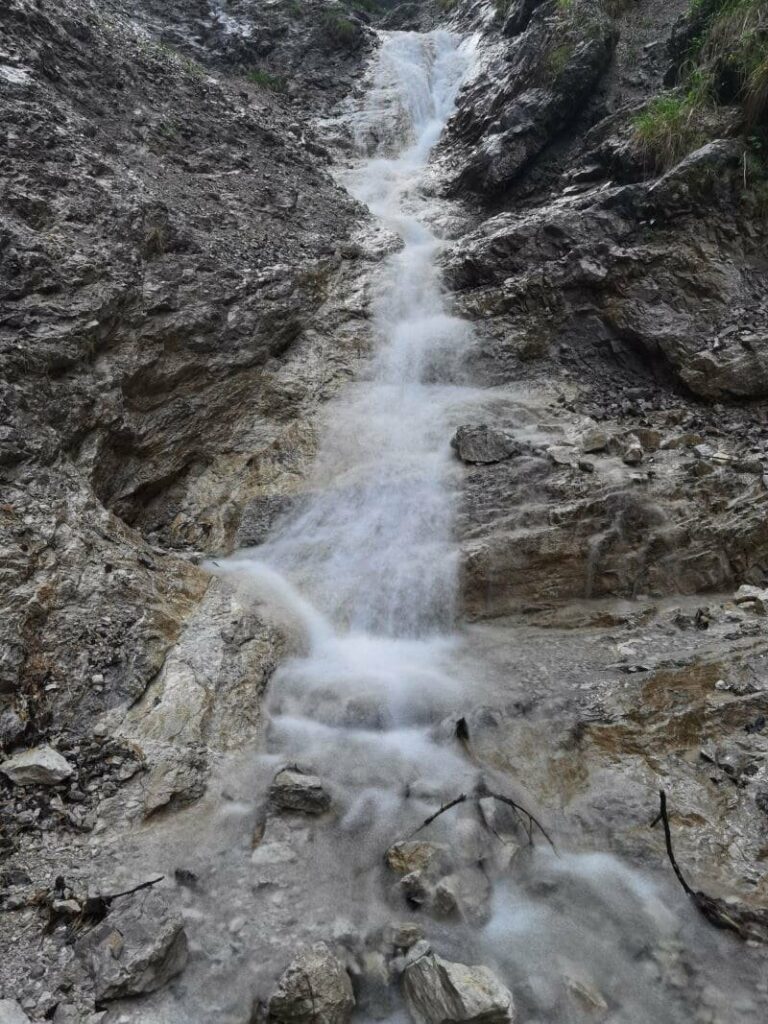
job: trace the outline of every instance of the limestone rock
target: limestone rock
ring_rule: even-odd
[[[608,446],[610,438],[606,431],[596,427],[586,431],[582,438],[581,445],[582,452],[586,454],[601,452],[605,450]]]
[[[296,957],[282,975],[268,1005],[268,1020],[291,1024],[347,1024],[355,1004],[350,978],[340,960],[334,955],[326,944],[321,942]]]
[[[511,435],[503,431],[492,428],[486,425],[462,425],[457,430],[450,443],[461,461],[471,464],[488,464],[502,461],[519,452],[520,448]]]
[[[329,794],[318,777],[294,767],[281,769],[275,776],[270,789],[270,801],[276,806],[286,810],[298,811],[308,814],[321,814],[330,808],[331,799]]]
[[[414,871],[438,868],[446,863],[446,847],[426,841],[414,841],[398,842],[388,849],[386,855],[386,861],[388,865],[396,874],[404,876]]]
[[[72,765],[60,754],[47,744],[17,753],[0,763],[0,770],[13,783],[20,786],[33,785],[54,785],[71,777],[74,771]]]
[[[29,1024],[29,1017],[26,1015],[17,1001],[12,999],[0,999],[0,1024]]]
[[[139,897],[121,900],[102,923],[78,941],[76,949],[85,962],[94,982],[97,999],[106,1000],[143,995],[157,990],[182,971],[186,965],[188,952],[187,937],[180,917],[171,911],[161,895],[152,891]]]
[[[468,966],[444,960],[433,952],[427,942],[418,942],[406,959],[403,975],[403,993],[410,1013],[416,1024],[447,1024],[451,1022],[475,1022],[479,1024],[513,1024],[515,1017],[514,1001],[511,993],[486,966]]]

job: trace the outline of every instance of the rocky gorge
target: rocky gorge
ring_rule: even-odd
[[[2,602],[0,664],[0,1021],[345,1024],[350,1020],[740,1024],[765,1019],[768,825],[768,328],[764,65],[768,14],[763,3],[560,0],[426,0],[420,3],[224,0],[8,0],[0,14],[0,278]],[[665,790],[674,854],[691,889],[719,901],[709,918],[675,879],[658,813]]]

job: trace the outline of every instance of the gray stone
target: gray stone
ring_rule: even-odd
[[[76,951],[83,960],[93,980],[97,999],[108,1000],[142,995],[159,989],[184,969],[188,954],[187,937],[180,917],[171,911],[163,897],[154,890],[137,896],[120,899],[104,921],[77,942]]]
[[[0,999],[0,1024],[30,1024],[30,1018],[26,1015],[17,1001],[10,999]]]
[[[597,426],[586,431],[581,440],[581,449],[583,453],[587,454],[605,451],[608,446],[610,439],[608,433]]]
[[[487,464],[499,462],[519,453],[520,447],[511,435],[503,431],[492,428],[486,425],[464,425],[459,427],[451,440],[451,444],[461,461],[471,464]]]
[[[631,435],[624,440],[622,448],[622,460],[628,465],[637,465],[641,463],[643,459],[643,448],[636,436]]]
[[[298,811],[308,814],[322,814],[331,806],[331,797],[318,777],[294,767],[288,767],[278,772],[273,779],[269,794],[272,804],[286,810]]]
[[[433,952],[427,942],[421,941],[414,946],[406,958],[403,974],[403,992],[408,1009],[416,1024],[444,1024],[473,1021],[477,1024],[512,1024],[516,1018],[512,993],[484,966],[469,966],[444,960]]]
[[[71,777],[74,771],[72,765],[60,754],[47,744],[17,753],[0,764],[0,771],[13,783],[20,786],[33,785],[54,785]]]
[[[347,1024],[355,1004],[351,981],[343,964],[331,951],[327,945],[321,942],[296,957],[286,969],[269,1001],[268,1008],[268,1020],[289,1024]]]
[[[749,585],[742,585],[737,591],[734,596],[734,600],[737,605],[745,606],[764,616],[768,610],[768,589],[761,588]]]

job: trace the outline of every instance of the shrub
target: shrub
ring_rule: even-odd
[[[322,32],[329,41],[338,47],[353,49],[360,41],[360,27],[354,22],[340,9],[330,9],[323,13],[321,20]]]
[[[273,75],[265,70],[255,68],[248,71],[246,76],[249,81],[261,88],[275,92],[283,92],[286,88],[286,82],[282,77]]]

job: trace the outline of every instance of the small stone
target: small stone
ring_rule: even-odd
[[[643,459],[643,449],[637,437],[631,435],[625,439],[622,449],[622,459],[626,465],[637,465],[641,463]]]
[[[0,999],[0,1024],[30,1024],[30,1019],[16,1000],[8,999]]]
[[[268,1004],[268,1019],[283,1024],[348,1024],[355,1002],[351,982],[344,965],[322,941],[296,957],[284,972]]]
[[[405,876],[413,872],[434,868],[438,868],[447,863],[447,852],[445,847],[431,842],[430,841],[400,841],[388,849],[385,855],[387,865],[398,875]]]
[[[308,814],[321,814],[329,809],[331,802],[330,796],[323,786],[321,780],[316,776],[306,773],[295,767],[280,770],[275,776],[270,789],[270,800],[276,806],[286,810],[298,811]]]
[[[408,950],[425,937],[422,925],[410,922],[395,924],[389,926],[386,932],[386,940],[397,950]]]
[[[749,585],[741,585],[734,596],[734,602],[738,605],[745,606],[750,610],[754,611],[761,615],[765,615],[768,610],[768,589],[763,589]]]
[[[47,744],[20,752],[0,763],[0,771],[13,783],[20,786],[33,785],[53,785],[70,777],[74,771],[72,765],[60,754]]]
[[[125,902],[124,906],[116,907],[100,925],[85,934],[76,944],[76,951],[85,962],[93,979],[97,1000],[106,1000],[136,996],[156,991],[184,969],[188,954],[187,940],[181,917],[173,913],[159,893],[150,891],[141,898]]]
[[[513,1024],[515,1017],[514,1001],[511,992],[499,982],[486,966],[468,966],[447,961],[433,953],[428,943],[423,941],[416,944],[407,955],[403,975],[403,993],[410,1013],[416,1024],[500,1024]]]
[[[583,453],[587,454],[605,451],[609,444],[609,436],[606,431],[600,429],[595,427],[586,431],[581,440],[581,449]]]

